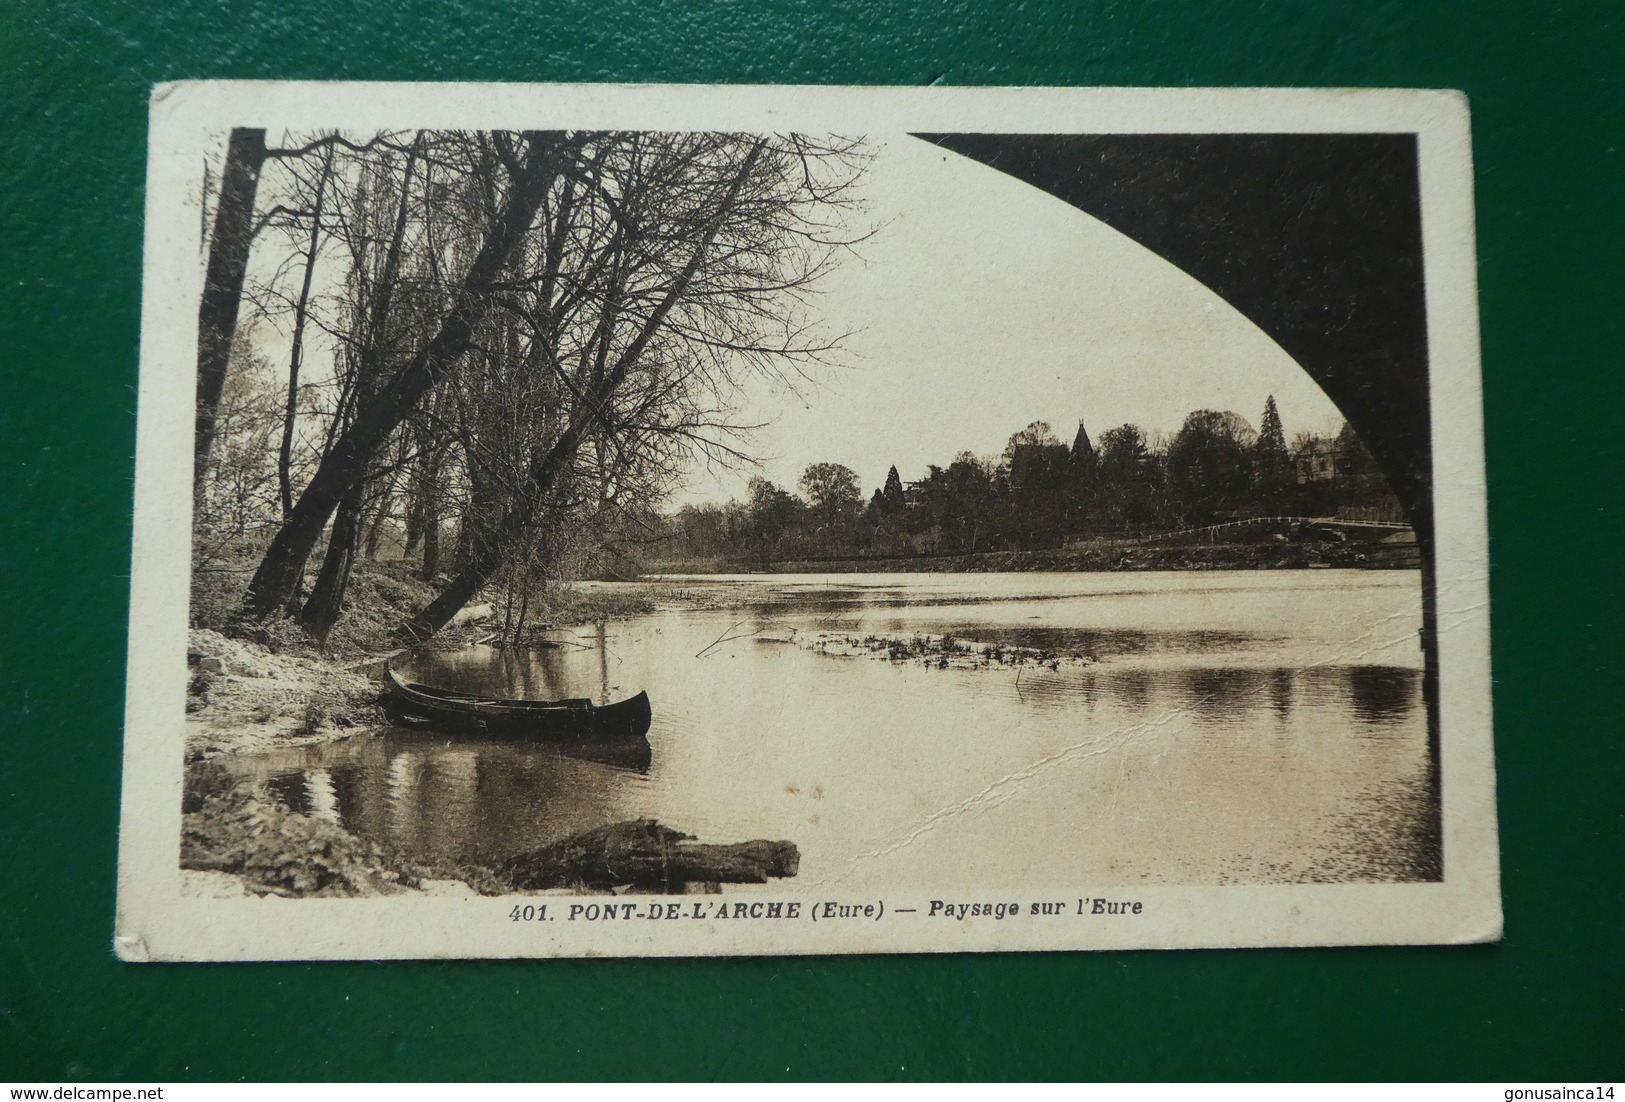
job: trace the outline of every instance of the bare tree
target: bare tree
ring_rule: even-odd
[[[277,399],[278,384],[274,368],[255,346],[251,329],[237,332],[216,409],[214,442],[194,508],[194,566],[212,566],[217,558],[234,548],[260,537],[267,523],[274,523],[276,486],[272,446],[280,418]]]
[[[348,371],[345,376],[345,421],[352,424],[356,410],[364,408],[395,348],[401,343],[397,335],[402,329],[395,312],[401,280],[403,255],[413,203],[413,179],[423,152],[424,137],[420,132],[408,148],[397,173],[388,155],[378,179],[361,193],[366,197],[356,208],[360,218],[348,228],[360,236],[352,240],[351,251],[356,259],[350,270],[353,295],[349,312],[353,326],[346,343]],[[340,498],[317,580],[299,612],[300,623],[315,637],[324,640],[339,617],[358,547],[370,482],[378,473],[373,464],[363,471]],[[381,234],[368,222],[382,221],[387,231]]]
[[[291,604],[306,563],[335,509],[368,468],[393,433],[435,385],[447,376],[467,350],[475,328],[491,308],[493,290],[527,234],[548,189],[558,173],[561,148],[569,143],[557,133],[526,132],[515,141],[504,134],[497,143],[502,179],[495,170],[482,181],[492,193],[503,192],[500,205],[474,257],[432,332],[376,389],[358,397],[349,425],[338,435],[267,550],[248,587],[242,611],[251,618],[269,617]]]
[[[199,493],[216,432],[216,417],[239,318],[252,243],[272,215],[297,213],[279,205],[264,218],[256,219],[256,206],[262,171],[268,160],[299,159],[340,144],[355,149],[363,148],[332,134],[299,148],[267,148],[264,128],[234,128],[228,140],[198,317],[194,482],[194,490]],[[205,191],[210,174],[205,165]]]
[[[293,445],[297,421],[300,378],[304,347],[304,335],[308,318],[313,278],[323,230],[323,208],[333,167],[334,146],[324,147],[320,170],[314,189],[308,243],[304,255],[303,274],[299,293],[295,304],[284,418],[277,470],[283,516],[292,511],[293,502],[291,470]]]
[[[796,371],[828,351],[830,344],[810,335],[804,298],[844,244],[829,213],[844,204],[861,159],[856,142],[720,134],[608,134],[585,143],[569,186],[560,189],[531,247],[528,276],[507,286],[500,305],[527,323],[529,344],[524,357],[553,380],[559,406],[548,434],[534,440],[518,493],[509,496],[499,521],[481,536],[437,598],[397,632],[401,641],[420,641],[436,632],[544,529],[557,529],[583,504],[583,461],[600,476],[598,499],[618,497],[617,481],[636,480],[655,493],[690,451],[734,455],[728,406],[745,370]]]
[[[269,226],[282,247],[262,243],[236,296],[291,339],[280,416],[262,467],[275,476],[275,494],[254,501],[256,532],[272,532],[238,610],[252,621],[293,613],[318,638],[333,628],[357,554],[372,554],[397,531],[430,580],[445,566],[440,536],[453,517],[461,527],[451,578],[431,605],[400,630],[402,639],[424,639],[483,587],[498,580],[517,594],[513,631],[523,626],[527,586],[554,577],[598,546],[648,539],[650,509],[696,453],[724,464],[739,459],[744,426],[732,414],[745,375],[766,371],[792,383],[834,346],[813,326],[809,295],[848,242],[846,211],[865,156],[858,142],[785,135],[422,131],[284,136],[276,149],[258,134],[259,162],[279,165],[258,187],[263,213],[235,182],[233,226],[246,222],[246,242]],[[302,598],[306,568],[326,539],[312,591]]]
[[[254,227],[255,202],[261,171],[267,155],[264,129],[237,128],[230,135],[198,316],[194,488],[198,492],[205,476],[216,431],[216,416],[231,354]]]

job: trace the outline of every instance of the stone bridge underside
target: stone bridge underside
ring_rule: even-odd
[[[1424,682],[1437,796],[1438,770],[1437,651],[1427,336],[1416,138],[1410,134],[1333,134],[959,135],[921,134],[921,138],[1020,179],[1091,215],[1168,260],[1226,299],[1292,356],[1345,415],[1380,465],[1415,528],[1422,559]]]

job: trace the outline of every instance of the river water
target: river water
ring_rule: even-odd
[[[417,653],[410,664],[414,680],[514,696],[615,699],[646,689],[654,706],[647,762],[599,761],[550,748],[391,731],[383,737],[233,760],[233,774],[263,781],[285,803],[425,859],[488,863],[606,823],[647,816],[710,842],[790,839],[803,854],[798,886],[940,890],[1027,886],[1385,881],[1428,878],[1437,861],[1421,674],[1419,577],[1414,571],[1306,571],[1081,574],[749,575],[663,578],[655,591],[663,612],[553,633],[557,648]],[[1043,648],[1083,657],[1066,662],[943,669],[935,662],[826,654],[791,641],[815,635],[949,635],[983,646]]]

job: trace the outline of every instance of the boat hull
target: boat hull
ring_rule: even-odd
[[[495,699],[405,682],[391,669],[387,670],[390,685],[382,703],[392,720],[404,726],[491,737],[556,742],[593,743],[645,738],[653,715],[647,694],[643,692],[624,700],[600,706],[585,700],[557,702]]]

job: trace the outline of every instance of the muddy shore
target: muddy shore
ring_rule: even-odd
[[[461,894],[507,890],[490,869],[429,868],[366,841],[332,824],[292,811],[252,784],[229,784],[218,764],[222,758],[378,736],[388,724],[380,703],[385,663],[401,651],[390,643],[390,630],[430,597],[429,588],[399,564],[364,564],[357,569],[343,620],[323,648],[288,621],[248,629],[230,622],[234,600],[194,593],[193,623],[188,636],[185,748],[187,775],[182,844],[183,886],[190,895],[237,898],[245,895],[360,896],[400,893]],[[535,603],[535,628],[570,626],[647,611],[651,607],[641,593],[605,593],[560,586]],[[480,602],[463,611],[432,645],[458,648],[490,637],[502,626],[499,610]]]
[[[402,650],[390,639],[390,631],[433,595],[427,586],[396,564],[367,564],[358,568],[342,621],[323,648],[287,620],[247,631],[232,624],[226,613],[195,615],[188,639],[186,754],[188,761],[339,741],[379,731],[387,722],[379,705],[385,664]],[[559,586],[535,600],[528,636],[555,627],[577,626],[650,611],[654,606],[643,590],[604,592],[589,586]],[[502,611],[490,602],[476,602],[463,611],[429,645],[452,649],[491,639],[503,626]]]

